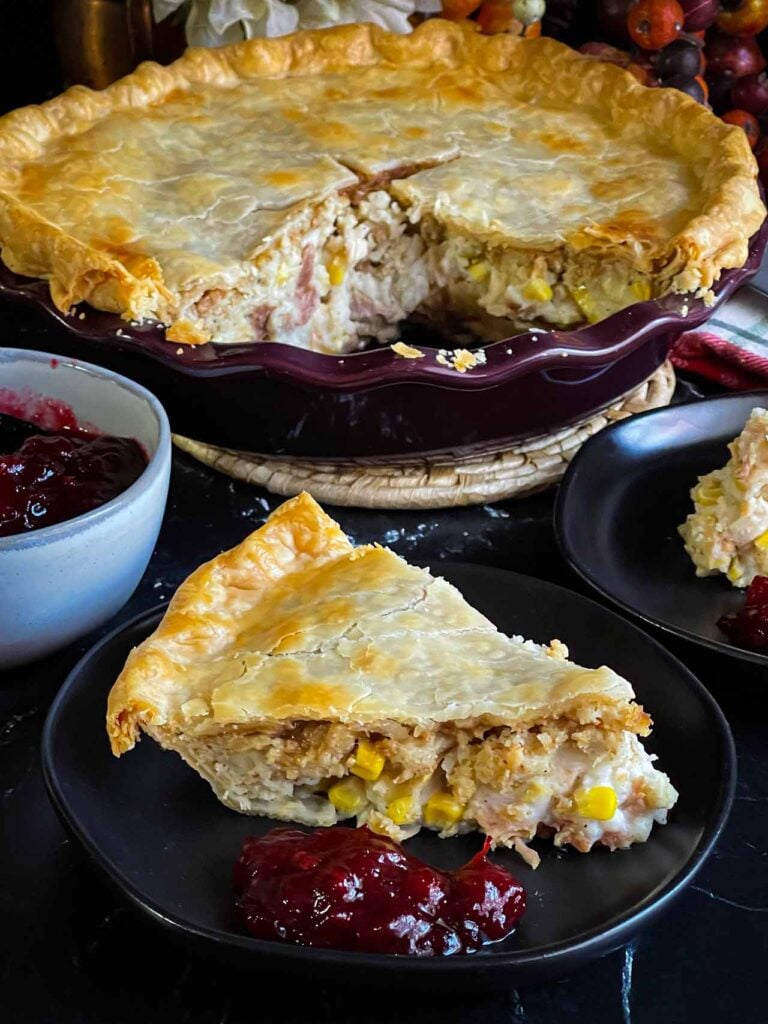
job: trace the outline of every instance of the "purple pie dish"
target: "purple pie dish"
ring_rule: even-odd
[[[724,272],[714,289],[715,304],[679,295],[634,304],[596,324],[576,330],[528,332],[484,346],[486,363],[463,373],[437,362],[434,340],[422,341],[413,329],[408,341],[425,349],[425,359],[405,359],[386,346],[341,356],[324,355],[278,343],[257,343],[247,346],[182,346],[167,342],[159,324],[133,326],[113,315],[86,307],[66,317],[52,304],[46,282],[17,275],[0,267],[0,296],[42,308],[69,332],[64,354],[93,361],[132,378],[157,395],[168,412],[174,431],[204,442],[261,454],[355,460],[392,461],[427,455],[459,456],[502,449],[514,442],[562,428],[599,411],[639,385],[662,364],[678,334],[701,326],[730,295],[757,272],[768,238],[768,220],[752,238],[745,266]]]

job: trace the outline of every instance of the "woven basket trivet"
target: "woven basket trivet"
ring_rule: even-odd
[[[642,385],[600,413],[583,422],[519,443],[506,451],[449,461],[445,459],[411,461],[406,465],[339,464],[328,460],[304,460],[254,455],[208,445],[174,434],[175,445],[201,462],[236,479],[259,485],[278,495],[291,496],[305,490],[322,502],[334,505],[386,509],[429,509],[485,503],[529,494],[557,483],[583,442],[611,423],[644,411],[669,404],[675,387],[675,375],[671,364],[666,362]]]

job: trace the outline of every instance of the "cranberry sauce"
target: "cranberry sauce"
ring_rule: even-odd
[[[718,621],[718,626],[729,638],[735,646],[760,652],[768,653],[768,577],[756,576],[748,587],[744,606],[739,612],[722,616]]]
[[[0,537],[22,533],[71,519],[105,503],[123,492],[141,475],[147,464],[147,458],[139,443],[133,439],[95,435],[74,427],[51,431],[4,413],[0,417]]]
[[[319,829],[309,833],[293,829],[276,829],[265,836],[247,838],[233,872],[238,920],[256,937],[318,947],[421,956],[441,956],[478,951],[484,943],[501,939],[513,931],[525,909],[525,894],[520,884],[506,871],[487,860],[486,847],[456,872],[437,870],[405,852],[396,842],[373,833],[365,826],[358,829],[342,828]]]

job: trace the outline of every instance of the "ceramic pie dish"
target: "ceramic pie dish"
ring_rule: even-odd
[[[164,340],[161,328],[123,326],[116,315],[89,309],[82,319],[64,315],[53,306],[46,282],[21,277],[0,266],[0,297],[39,309],[61,326],[60,338],[46,337],[46,348],[101,364],[132,377],[160,397],[176,432],[213,444],[266,454],[391,461],[430,453],[455,454],[499,450],[519,439],[548,432],[586,418],[637,386],[661,365],[679,332],[701,326],[728,297],[758,271],[768,237],[768,221],[751,239],[748,259],[741,268],[724,272],[714,290],[716,303],[709,308],[700,300],[689,300],[687,316],[680,296],[639,303],[592,326],[575,331],[528,334],[486,346],[486,364],[462,375],[431,360],[405,360],[386,347],[339,357],[313,353],[278,343],[224,347],[208,345],[178,349]],[[34,333],[19,339],[34,345]]]
[[[180,370],[259,369],[269,386],[245,379],[243,393],[225,396],[210,386],[184,431],[201,440],[279,454],[367,457],[453,449],[458,442],[479,447],[550,430],[611,402],[652,373],[664,356],[662,328],[676,321],[690,322],[712,305],[727,273],[744,269],[751,239],[765,217],[754,158],[743,133],[676,90],[645,90],[631,75],[550,40],[481,35],[470,27],[433,18],[405,37],[368,25],[349,25],[211,50],[191,50],[167,68],[147,63],[99,93],[77,87],[39,107],[23,108],[0,119],[0,244],[7,269],[43,281],[56,310],[83,323],[96,310],[121,318],[117,337],[137,330],[146,347],[161,346]],[[391,344],[411,316],[453,338],[507,342],[479,350],[399,345],[383,361],[366,347]],[[451,420],[464,419],[458,437],[436,436],[424,420],[436,417],[418,384],[475,394]],[[491,425],[479,392],[526,374],[526,403],[508,392],[499,396],[507,416]],[[318,384],[345,394],[314,416],[301,390]],[[225,437],[220,427],[237,407],[263,412]],[[392,384],[408,385],[398,406],[375,389]],[[656,316],[652,332],[635,306],[652,300]],[[587,324],[612,327],[608,341],[580,330]],[[532,371],[564,384],[553,396]],[[585,406],[579,383],[595,382]]]

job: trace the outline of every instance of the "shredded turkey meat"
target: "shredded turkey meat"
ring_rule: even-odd
[[[515,848],[531,864],[538,856],[526,843],[543,833],[552,836],[556,845],[569,844],[584,852],[597,842],[615,849],[646,839],[655,821],[663,823],[677,796],[667,776],[657,770],[635,734],[620,728],[605,728],[594,713],[585,712],[581,722],[568,718],[554,719],[523,731],[478,722],[413,730],[396,724],[366,733],[347,725],[319,722],[293,722],[276,731],[245,732],[221,745],[214,734],[185,740],[185,748],[165,730],[158,730],[154,738],[191,759],[225,802],[239,811],[323,825],[350,817],[396,839],[405,839],[426,825],[445,836],[478,828],[498,844]],[[635,717],[639,729],[648,721],[639,707]]]
[[[652,294],[648,282],[619,260],[592,265],[589,257],[576,253],[541,253],[480,240],[440,223],[434,215],[395,199],[387,189],[392,177],[386,174],[330,198],[316,208],[304,210],[288,230],[243,268],[237,279],[196,294],[193,289],[181,313],[199,335],[223,344],[277,341],[328,353],[353,351],[370,342],[391,343],[408,316],[425,316],[437,327],[497,337],[541,323],[563,328],[597,320]],[[403,177],[414,169],[402,168],[397,172]]]

